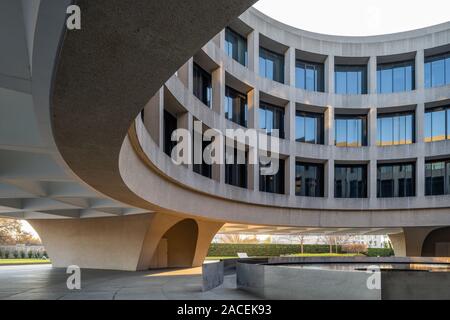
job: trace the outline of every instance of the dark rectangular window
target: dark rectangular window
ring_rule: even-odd
[[[441,86],[450,84],[450,53],[441,54],[425,58],[425,87],[428,88]]]
[[[415,60],[397,63],[381,64],[377,66],[377,93],[391,93],[398,92],[411,91],[415,89]]]
[[[194,62],[193,71],[193,92],[195,96],[199,99],[206,105],[211,108],[212,102],[212,82],[210,74]]]
[[[296,196],[319,197],[323,197],[324,193],[324,168],[323,164],[312,163],[296,162],[296,171],[295,190]]]
[[[284,55],[279,54],[260,47],[259,58],[259,72],[260,76],[282,83],[284,83]]]
[[[377,197],[381,198],[392,197],[408,197],[415,196],[415,165],[411,162],[406,164],[380,164],[377,168]]]
[[[296,87],[304,90],[322,92],[324,91],[324,65],[320,63],[313,63],[300,60],[296,60]]]
[[[225,33],[225,50],[228,56],[232,57],[234,60],[238,61],[241,65],[247,66],[248,62],[247,43],[247,39],[229,28],[226,28]]]
[[[425,195],[439,195],[450,194],[450,159],[443,160],[427,161],[425,164]]]
[[[194,129],[193,140],[193,144],[192,142],[193,150],[192,154],[193,160],[193,171],[208,178],[212,178],[212,165],[205,162],[204,159],[203,154],[205,150],[211,143],[211,141],[203,141],[203,132],[198,132]],[[201,163],[196,163],[195,158],[194,152],[198,149],[196,148],[201,148]],[[198,143],[201,145],[199,147],[195,144]],[[194,118],[194,122],[196,121]]]
[[[276,173],[272,175],[264,175],[260,174],[259,181],[260,186],[260,191],[267,192],[271,193],[284,194],[285,190],[284,174],[285,172],[285,163],[283,159],[278,159],[279,163],[279,167]],[[260,164],[260,167],[269,167],[271,164],[265,165]]]
[[[424,130],[425,138],[425,142],[441,141],[442,140],[450,139],[450,106],[441,107],[427,110],[426,109],[425,116],[425,126]]]
[[[163,138],[164,144],[164,151],[170,158],[172,150],[175,146],[177,143],[176,141],[172,141],[171,138],[172,132],[177,129],[177,118],[171,114],[171,113],[166,110],[164,110],[164,124],[163,122],[164,128],[164,134]]]
[[[347,116],[341,115],[335,115],[335,145],[341,147],[356,147],[367,146],[367,116],[357,116],[351,115]]]
[[[367,165],[335,165],[335,198],[367,198]]]
[[[314,144],[323,144],[324,130],[324,119],[323,114],[305,112],[301,111],[296,111],[296,141]]]
[[[396,145],[411,144],[415,142],[415,117],[413,112],[408,113],[390,114],[384,114],[378,115],[377,122],[377,146],[389,146]]]
[[[227,86],[226,85],[225,96],[225,106],[224,104],[225,112],[225,117],[229,120],[234,122],[242,126],[247,127],[247,95],[239,92]]]
[[[335,65],[335,92],[338,94],[367,94],[367,65]]]
[[[284,138],[284,109],[280,107],[274,106],[266,103],[260,102],[259,113],[259,129],[265,129],[268,135],[271,135],[274,129],[277,129],[278,131],[279,138]]]
[[[247,173],[248,153],[245,151],[239,150],[239,154],[237,148],[233,148],[225,147],[225,157],[226,161],[225,166],[225,183],[231,185],[243,188],[247,188]]]

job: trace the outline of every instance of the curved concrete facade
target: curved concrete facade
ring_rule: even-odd
[[[200,1],[166,1],[164,6],[148,1],[135,1],[132,6],[121,1],[75,1],[82,11],[82,30],[69,31],[64,28],[67,6],[72,2],[41,0],[38,5],[28,6],[11,2],[2,12],[14,13],[35,23],[14,26],[28,43],[14,43],[17,51],[8,55],[10,63],[20,59],[16,69],[24,73],[16,75],[2,64],[0,81],[2,102],[29,106],[10,120],[0,141],[0,193],[1,215],[30,220],[41,235],[56,266],[78,264],[83,267],[135,270],[158,266],[197,265],[201,263],[213,236],[226,223],[265,225],[287,229],[369,233],[400,233],[405,228],[422,228],[429,231],[450,225],[450,196],[426,196],[424,190],[426,159],[450,158],[450,140],[428,143],[424,142],[424,113],[427,108],[446,105],[450,100],[450,85],[426,89],[424,83],[424,61],[427,56],[450,51],[450,23],[413,31],[375,37],[336,37],[303,31],[282,24],[251,8],[254,0]],[[225,119],[224,100],[226,84],[248,95],[248,128],[257,128],[260,100],[284,108],[285,138],[280,141],[280,157],[285,160],[284,195],[259,191],[259,166],[248,166],[248,188],[235,187],[225,183],[225,166],[214,166],[211,179],[193,172],[192,166],[176,166],[163,151],[164,135],[164,110],[169,108],[176,117],[177,125],[192,132],[194,117],[207,127],[220,130],[245,128]],[[415,162],[415,196],[404,198],[377,198],[377,163]],[[377,114],[412,110],[415,115],[415,144],[381,147],[376,144]],[[415,60],[415,91],[377,95],[377,63],[401,61]],[[367,198],[339,199],[334,197],[334,166],[343,163],[360,163],[367,166]],[[342,113],[367,115],[368,145],[357,149],[334,146],[334,116]],[[319,198],[296,196],[295,191],[295,165],[297,160],[322,163],[324,167],[324,196]],[[367,65],[367,95],[343,95],[334,93],[334,67],[340,63]],[[295,110],[319,112],[324,116],[324,144],[314,145],[295,141]],[[324,92],[313,92],[295,88],[295,58],[321,62],[324,66]],[[284,84],[259,76],[259,46],[284,56]],[[245,67],[225,54],[225,30],[227,25],[247,39],[249,63]],[[193,95],[193,62],[210,72],[212,80],[212,104],[210,109]],[[117,255],[126,250],[128,255],[116,260],[96,253],[107,249],[108,243],[115,248],[112,252]],[[19,118],[20,125],[36,131],[27,135],[13,127]],[[404,232],[399,239],[399,252],[407,255],[405,236]],[[183,256],[173,258],[173,249],[184,243]],[[85,253],[86,238],[95,244]],[[173,230],[183,230],[177,240]],[[112,228],[99,228],[105,224]]]

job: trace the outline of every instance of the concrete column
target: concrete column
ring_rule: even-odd
[[[334,145],[335,136],[335,132],[334,125],[335,127],[334,114],[334,107],[332,106],[328,106],[325,112],[324,117],[324,144],[327,145]]]
[[[296,161],[295,156],[289,156],[285,161],[285,194],[291,196],[295,196],[295,165]]]
[[[259,161],[258,152],[257,148],[251,147],[250,146],[248,153],[249,163],[254,163],[248,165],[247,170],[248,189],[251,190],[258,191],[259,189]]]
[[[419,197],[424,197],[425,193],[425,158],[423,154],[419,153],[420,154],[417,158],[416,165],[416,196]]]
[[[190,132],[190,136],[189,143],[190,143],[189,152],[190,153],[189,158],[191,160],[187,166],[191,171],[193,169],[192,158],[193,160],[192,153],[192,138],[194,133],[193,130],[193,115],[188,112],[186,112],[181,114],[177,115],[177,128],[183,128],[189,131]]]
[[[221,66],[212,72],[212,110],[220,114],[220,115],[224,115],[224,110],[225,88],[225,69]]]
[[[248,128],[259,129],[259,89],[254,89],[249,91],[247,95],[248,105]],[[253,158],[254,164],[248,165],[248,188],[251,190],[259,190],[259,160],[258,153],[257,149],[250,147],[248,154],[249,162],[251,162]]]
[[[408,228],[403,228],[403,232],[396,234],[389,234],[390,239],[394,250],[395,256],[399,256],[418,257],[423,256],[422,250],[424,242],[426,238],[436,227],[406,227]]]
[[[291,47],[289,47],[287,51],[285,53],[285,72],[284,70],[285,77],[284,81],[286,85],[295,87],[295,65],[296,61],[295,48]]]
[[[371,199],[376,199],[377,197],[377,160],[373,159],[374,160],[370,160],[368,167],[368,197]]]
[[[164,100],[164,87],[162,87],[150,100],[147,104],[144,109],[144,125],[152,138],[160,148],[163,146],[163,134]]]
[[[372,55],[369,59],[368,68],[368,82],[369,94],[376,94],[377,92],[377,57]]]
[[[416,131],[416,143],[424,143],[425,141],[425,135],[424,130],[425,124],[424,126],[425,114],[425,107],[424,103],[418,103],[416,107],[415,117]]]
[[[334,57],[333,55],[329,55],[325,62],[324,68],[325,86],[325,92],[331,93],[335,93],[335,64]]]
[[[286,106],[285,111],[285,120],[284,118],[285,126],[285,139],[288,140],[295,141],[295,123],[296,109],[296,105],[294,101],[290,101]]]
[[[424,87],[425,78],[424,71],[424,59],[425,61],[424,55],[424,51],[423,49],[416,51],[415,64],[415,85],[417,90],[423,89]]]
[[[325,174],[325,189],[324,196],[330,198],[334,198],[334,175],[335,171],[334,164],[334,159],[328,159],[324,167]]]
[[[177,72],[179,78],[188,90],[189,92],[193,92],[193,58],[190,58]]]
[[[249,69],[253,71],[254,73],[258,75],[259,73],[259,32],[254,30],[249,34],[247,39],[248,51],[248,65]]]
[[[369,111],[368,118],[368,145],[372,147],[376,146],[377,144],[377,111],[376,107],[371,107]]]

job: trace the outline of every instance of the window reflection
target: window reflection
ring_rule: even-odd
[[[259,72],[260,76],[282,83],[284,83],[284,56],[280,54],[276,53],[260,47],[259,60]]]
[[[264,192],[281,194],[285,194],[285,183],[284,179],[285,169],[285,161],[282,159],[278,159],[279,163],[279,167],[277,172],[272,175],[264,175],[260,174],[259,179],[259,187],[260,191]],[[260,167],[268,167],[271,165],[270,163],[266,165],[260,164]]]
[[[367,94],[367,65],[360,66],[348,65],[335,65],[335,90],[337,94]]]
[[[335,165],[335,198],[367,198],[367,165]]]
[[[406,164],[379,164],[377,170],[377,197],[381,198],[388,197],[407,197],[415,195],[415,173],[414,164],[410,163]]]
[[[414,143],[414,113],[402,113],[398,114],[384,114],[378,115],[377,124],[377,146],[387,146],[409,144]]]
[[[248,63],[247,42],[246,38],[229,28],[226,28],[225,33],[225,50],[226,54],[243,65],[247,67]]]
[[[313,91],[323,92],[324,84],[324,69],[323,64],[317,63],[312,63],[300,60],[296,60],[296,87],[302,89]]]
[[[406,62],[395,63],[387,64],[381,64],[377,66],[377,81],[378,85],[377,90],[378,93],[390,93],[399,92],[410,91],[415,89],[415,75],[414,77],[415,61],[408,61]]]
[[[301,111],[296,111],[296,141],[314,144],[323,144],[323,114],[310,113]]]
[[[440,140],[450,139],[450,110],[448,106],[446,107],[442,107],[431,109],[426,111],[425,116],[425,129],[424,127],[425,142],[442,141]]]
[[[225,103],[224,107],[226,120],[227,119],[234,122],[242,126],[247,126],[247,95],[239,92],[235,90],[230,87],[226,86],[225,95]]]
[[[445,53],[447,54],[442,54],[434,56],[428,57],[425,60],[425,87],[427,88],[441,86],[450,84],[450,53]]]
[[[266,103],[260,102],[259,115],[259,129],[265,129],[268,135],[272,134],[273,129],[278,129],[279,138],[284,138],[284,109],[276,106],[271,105]]]
[[[318,197],[323,197],[324,184],[323,177],[323,164],[296,162],[296,181],[295,179],[296,192],[295,190],[297,196]]]
[[[366,120],[366,116],[349,116],[337,115],[335,118],[335,145],[341,147],[358,147],[367,145],[367,135]]]
[[[211,76],[208,72],[201,68],[198,64],[194,63],[193,70],[193,92],[195,96],[199,99],[206,105],[211,108],[212,102],[212,85]]]
[[[449,194],[450,190],[449,186],[450,184],[450,159],[440,160],[430,161],[426,162],[425,167],[425,195],[438,195]]]

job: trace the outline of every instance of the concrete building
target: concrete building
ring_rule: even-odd
[[[164,4],[143,0],[128,3],[109,1],[79,1],[81,12],[81,30],[67,30],[66,23],[69,0],[7,0],[0,3],[0,156],[0,215],[29,221],[39,234],[56,268],[74,264],[88,268],[139,270],[155,267],[195,266],[202,263],[212,238],[222,228],[239,232],[250,227],[266,233],[389,234],[397,256],[450,256],[450,250],[450,97],[450,23],[402,33],[367,37],[328,36],[299,30],[275,21],[250,7],[254,0],[187,1],[167,0]],[[178,127],[194,133],[194,119],[202,121],[204,129],[279,129],[281,168],[274,176],[261,175],[259,165],[175,165],[168,155],[173,147],[171,132]],[[247,159],[260,153],[246,145]]]

